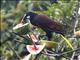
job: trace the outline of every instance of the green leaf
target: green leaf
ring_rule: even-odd
[[[68,39],[62,35],[61,36],[69,46],[70,48],[74,50],[73,46],[72,45]]]

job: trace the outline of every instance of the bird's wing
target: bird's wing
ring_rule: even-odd
[[[54,20],[49,19],[48,16],[44,15],[37,15],[34,20],[39,27],[49,29],[47,30],[57,31],[55,30],[60,30],[61,26],[61,24],[53,21]]]

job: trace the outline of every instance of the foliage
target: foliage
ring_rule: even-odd
[[[15,50],[21,57],[25,57],[23,56],[29,53],[25,53],[26,49],[25,47],[28,43],[29,44],[31,43],[27,40],[19,36],[14,34],[12,31],[13,26],[14,26],[18,23],[19,23],[22,16],[29,11],[32,11],[38,13],[42,13],[47,15],[52,19],[54,20],[62,23],[69,26],[67,30],[68,33],[70,37],[68,37],[68,38],[74,47],[75,48],[80,48],[80,38],[78,37],[74,38],[73,36],[74,26],[77,19],[78,19],[80,18],[76,16],[78,15],[76,15],[78,11],[75,10],[80,7],[77,7],[78,1],[76,0],[61,0],[56,2],[56,0],[48,0],[44,1],[40,0],[39,1],[33,0],[12,0],[14,1],[10,0],[1,0],[1,4],[0,17],[1,15],[0,24],[1,41],[0,42],[1,42],[0,51],[1,57],[0,55],[1,59],[2,60],[17,60],[18,58],[14,52]],[[54,48],[52,49],[56,52],[63,52],[71,50],[69,46],[63,42],[64,40],[59,36],[61,35],[57,34],[53,33],[53,38],[51,39],[59,43],[59,46],[54,49]],[[20,33],[18,34],[26,36],[27,34],[31,34],[30,30],[29,32],[30,26],[26,26],[28,27],[23,27],[23,28],[16,31],[14,32]],[[40,39],[46,39],[45,35],[44,37],[45,34],[46,33],[39,28],[38,28],[35,30],[34,31],[38,36],[39,34]],[[48,57],[47,56],[42,54],[41,56],[40,54],[39,60],[47,60]],[[76,32],[78,30],[80,30],[80,23],[78,20],[78,24],[76,28],[75,27]],[[65,54],[66,57],[68,57],[72,55],[72,53],[70,54]],[[57,60],[57,58],[55,57],[50,57],[51,59],[55,59]],[[60,59],[68,60],[66,58],[60,57]],[[32,25],[31,26],[32,28]]]

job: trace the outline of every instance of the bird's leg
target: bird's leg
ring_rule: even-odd
[[[51,41],[52,36],[52,32],[48,31],[46,34],[46,36],[47,36],[49,41]],[[52,52],[48,52],[50,51],[53,51],[52,48],[47,48],[49,51],[46,52],[50,53]]]
[[[48,37],[48,40],[51,40],[52,36],[52,33],[50,32],[46,32],[46,36]]]

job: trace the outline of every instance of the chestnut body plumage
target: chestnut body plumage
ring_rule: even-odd
[[[45,31],[46,33],[46,35],[48,38],[50,40],[52,36],[52,32],[53,32],[64,35],[65,33],[65,29],[63,27],[65,26],[63,24],[56,22],[52,20],[47,16],[42,14],[38,14],[31,12],[30,12],[26,14],[23,19],[24,22],[27,22],[27,19],[30,20],[31,24],[35,26],[39,27]]]

